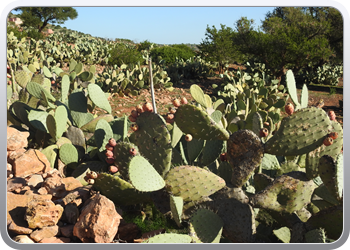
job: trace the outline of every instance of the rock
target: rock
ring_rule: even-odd
[[[48,226],[53,226],[57,224],[59,219],[61,218],[63,211],[63,207],[60,205],[55,205],[51,200],[35,199],[28,203],[28,205],[25,217],[28,223],[28,227],[33,229],[38,228],[42,228]]]
[[[69,243],[71,241],[70,238],[61,237],[57,238],[59,237],[49,237],[51,238],[46,238],[40,241],[39,243]]]
[[[18,235],[13,238],[13,239],[15,242],[22,243],[36,243],[26,235]]]
[[[24,154],[27,150],[23,148],[22,148],[20,149],[19,149],[15,151],[7,151],[8,153],[7,158],[7,162],[12,165],[15,160],[15,159]],[[12,169],[12,166],[11,167]]]
[[[36,199],[40,199],[51,200],[52,196],[50,195],[39,195],[37,194],[31,195],[16,194],[9,192],[8,191],[7,196],[7,219],[11,222],[15,223],[15,225],[22,227],[28,227],[28,224],[26,220],[25,221],[26,208],[31,201]]]
[[[74,190],[75,189],[83,186],[78,180],[73,177],[70,177],[62,178],[57,174],[54,175],[45,179],[42,186],[46,188],[47,192],[57,198],[62,198],[66,196],[69,192]]]
[[[87,205],[83,208],[79,217],[79,221],[75,224],[73,232],[74,236],[77,236],[82,242],[87,243],[110,243],[116,235],[120,221],[121,217],[116,211],[114,203],[110,200],[104,196],[100,194],[95,194],[90,200]]]
[[[16,234],[23,235],[31,234],[33,231],[33,230],[26,227],[22,227],[17,225],[12,221],[10,221],[10,224],[8,226],[8,231]]]
[[[73,237],[73,233],[74,225],[68,225],[60,227],[60,233],[62,236],[70,238]]]
[[[44,238],[48,238],[56,236],[59,232],[59,228],[57,225],[53,225],[55,226],[44,227],[40,229],[36,230],[30,234],[30,238],[34,240],[36,242],[38,242],[44,239]]]
[[[43,175],[35,174],[31,176],[27,181],[27,185],[34,188],[39,188],[43,182],[44,180],[42,176]]]
[[[12,151],[19,150],[17,149],[23,148],[28,146],[28,142],[27,138],[29,137],[30,133],[26,131],[27,132],[22,132],[12,127],[7,127],[7,150]]]
[[[19,189],[23,188],[26,184],[26,180],[24,178],[18,177],[14,177],[16,178],[12,178],[7,181],[7,192],[11,192],[17,189]]]
[[[139,227],[134,223],[126,223],[124,222],[120,224],[118,228],[117,238],[121,240],[129,242],[133,242],[134,239],[140,237],[141,233],[141,231]]]
[[[30,149],[14,160],[13,164],[12,164],[14,176],[17,177],[24,177],[40,172],[46,172],[50,170],[51,170],[50,164],[45,155],[38,150],[34,149]]]
[[[75,224],[77,221],[79,217],[79,210],[76,204],[74,203],[70,203],[65,206],[62,220],[63,220],[69,223],[70,224]]]

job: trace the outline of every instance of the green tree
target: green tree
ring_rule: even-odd
[[[246,53],[255,59],[266,64],[277,77],[281,77],[284,73],[286,69],[291,69],[296,74],[301,69],[311,64],[329,62],[335,55],[335,47],[332,48],[330,39],[332,34],[331,29],[334,25],[327,17],[327,12],[335,13],[330,8],[318,9],[295,7],[278,7],[271,12],[267,13],[266,18],[263,22],[262,29],[254,30],[251,23],[246,18],[242,18],[236,22],[236,29],[237,33],[233,37],[233,42],[237,44],[242,53]],[[334,22],[338,25],[339,19],[334,18]]]
[[[221,27],[219,30],[213,25],[211,29],[208,25],[205,33],[205,38],[198,46],[199,49],[205,57],[205,60],[218,62],[219,66],[219,71],[222,72],[224,68],[225,64],[232,62],[235,60],[241,60],[240,55],[238,54],[232,41],[234,32],[233,33],[233,29],[220,23]]]
[[[14,10],[22,12],[18,15],[23,22],[22,26],[29,27],[37,28],[39,32],[43,31],[45,27],[49,24],[62,24],[69,19],[75,19],[78,15],[77,11],[71,7],[21,7]]]

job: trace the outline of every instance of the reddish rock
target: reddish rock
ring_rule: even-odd
[[[61,198],[65,197],[68,193],[76,189],[77,188],[83,187],[83,185],[78,180],[73,177],[70,177],[62,178],[57,174],[53,175],[53,176],[46,178],[44,182],[43,183],[42,187],[46,188],[47,192],[57,198]]]
[[[28,227],[28,223],[25,219],[26,208],[31,201],[35,199],[42,199],[51,200],[52,196],[50,195],[39,195],[37,194],[31,195],[16,194],[9,192],[8,191],[7,196],[7,218],[10,225],[10,222],[16,223],[14,224],[21,227]]]
[[[12,221],[10,221],[10,224],[8,226],[8,231],[16,234],[25,235],[30,234],[34,231],[33,230],[26,227],[19,226],[17,225]]]
[[[30,238],[34,240],[36,242],[38,242],[44,239],[44,238],[48,238],[56,236],[59,232],[59,228],[57,225],[53,225],[55,226],[44,227],[41,229],[36,230],[30,234]]]
[[[75,224],[73,232],[74,236],[77,236],[82,242],[87,243],[111,243],[118,230],[118,227],[122,218],[117,212],[114,203],[110,200],[104,196],[100,194],[95,194],[91,199],[89,203],[83,208],[79,217],[79,221]]]
[[[27,150],[23,148],[22,148],[20,149],[19,149],[15,151],[6,151],[8,152],[7,157],[7,161],[12,165],[15,160],[15,159],[24,154]]]
[[[57,224],[62,215],[63,211],[63,207],[60,205],[56,205],[50,200],[37,199],[33,199],[30,203],[29,201],[26,211],[26,213],[25,217],[28,223],[28,227],[33,229],[38,228],[42,228],[48,226],[53,226]]]
[[[30,149],[14,160],[13,164],[12,164],[14,176],[17,177],[24,177],[40,172],[46,172],[50,170],[51,169],[50,164],[45,155],[38,150],[32,149]]]
[[[20,177],[15,177],[17,178],[12,178],[7,181],[7,191],[10,192],[11,192],[19,188],[21,189],[22,188],[26,185],[26,181],[25,179]]]
[[[37,188],[41,186],[44,180],[43,179],[42,175],[36,174],[32,175],[27,181],[27,185],[34,188]]]
[[[15,240],[13,241],[20,243],[36,243],[26,235],[18,235],[12,239]]]
[[[141,233],[141,231],[139,227],[134,223],[126,223],[124,222],[120,224],[118,228],[117,238],[128,242],[133,242],[134,239],[140,237]]]
[[[73,177],[67,177],[62,179],[62,183],[64,184],[65,188],[66,191],[69,192],[74,190],[80,187],[84,187],[83,186],[80,181]]]
[[[21,132],[18,130],[12,127],[7,127],[7,150],[12,151],[19,150],[17,149],[23,148],[28,146],[28,142],[27,138],[29,137],[30,133],[28,132]]]
[[[46,238],[40,241],[39,243],[70,243],[70,239],[69,238],[61,237],[57,238],[59,237],[49,237],[51,238]]]

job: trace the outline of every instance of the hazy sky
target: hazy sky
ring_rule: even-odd
[[[205,32],[207,25],[211,26],[215,26],[219,29],[221,24],[234,28],[234,23],[243,16],[249,19],[254,19],[257,26],[261,25],[261,21],[265,19],[266,13],[273,10],[273,7],[75,7],[79,15],[76,19],[66,21],[62,26],[98,37],[114,39],[119,38],[129,39],[136,42],[148,41],[160,44],[175,44],[184,43],[199,44],[205,37]]]

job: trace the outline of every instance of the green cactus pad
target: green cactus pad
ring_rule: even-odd
[[[275,230],[273,230],[273,234],[280,240],[284,243],[290,243],[291,237],[291,232],[289,228],[287,227],[283,227]]]
[[[152,237],[141,243],[191,243],[192,239],[189,235],[180,234],[172,233],[167,233],[163,234],[160,234]]]
[[[73,145],[77,146],[77,148],[80,148],[84,153],[86,150],[86,141],[85,136],[82,130],[74,126],[69,126],[63,135],[71,141]]]
[[[318,167],[319,174],[324,184],[332,195],[339,200],[341,200],[343,196],[343,157],[341,153],[337,158],[337,161],[333,158],[331,156],[325,155],[320,158],[319,163],[319,169]]]
[[[300,105],[297,94],[296,85],[295,79],[292,70],[288,70],[286,74],[286,83],[287,89],[291,99],[295,105],[295,108],[296,110],[300,108]]]
[[[82,130],[85,132],[94,133],[97,122],[102,119],[106,120],[108,123],[114,120],[114,117],[110,114],[103,114],[105,115],[101,115],[95,118],[81,127],[81,131]]]
[[[106,173],[100,173],[95,181],[93,186],[96,190],[101,192],[102,195],[104,195],[111,200],[118,206],[122,205],[125,206],[143,203],[144,202],[149,202],[150,198],[149,193],[145,193],[137,191],[131,184],[124,180],[116,176]]]
[[[221,126],[217,123],[205,112],[199,108],[193,105],[189,104],[185,104],[180,106],[175,114],[175,121],[179,128],[186,134],[191,134],[194,138],[206,140],[227,140],[229,137],[229,133]]]
[[[208,171],[198,167],[192,166],[178,166],[171,169],[168,173],[165,178],[166,185],[166,189],[174,195],[182,197],[184,201],[193,201],[201,199],[204,196],[208,196],[214,193],[224,187],[226,183],[223,179],[216,175]]]
[[[27,83],[30,81],[30,76],[26,71],[22,70],[17,70],[16,72],[15,70],[15,74],[14,72],[16,82],[23,88],[26,88]]]
[[[260,192],[251,197],[250,201],[252,205],[256,208],[263,208],[270,209],[275,211],[280,212],[292,213],[301,209],[310,203],[313,192],[315,188],[315,185],[313,181],[308,179],[305,173],[295,171],[280,176],[275,179],[270,185]]]
[[[204,92],[203,91],[198,85],[194,84],[192,86],[191,84],[190,91],[191,95],[195,101],[204,107],[207,107],[207,103]]]
[[[341,236],[343,233],[343,222],[344,224],[343,215],[343,206],[341,203],[341,205],[330,207],[323,210],[313,215],[306,223],[306,228],[309,230],[317,229],[322,228],[325,230],[327,237],[334,240],[338,240]]]
[[[263,145],[259,137],[253,132],[249,130],[239,130],[231,135],[227,143],[227,158],[233,170],[231,181],[234,187],[242,187],[250,177],[253,173],[255,169],[259,166],[261,162],[263,157],[264,149]]]
[[[220,140],[209,140],[211,141],[206,141],[204,148],[203,148],[200,161],[202,166],[207,166],[214,162],[220,155],[222,152],[224,148],[224,141]]]
[[[33,96],[39,99],[42,99],[42,92],[43,92],[45,96],[48,100],[49,101],[55,102],[56,100],[51,94],[51,93],[46,90],[43,86],[35,82],[29,82],[26,87],[27,91]]]
[[[51,145],[43,149],[41,152],[42,153],[46,156],[47,159],[50,163],[51,168],[54,168],[56,159],[57,157],[58,150],[58,146],[54,144],[55,145]]]
[[[104,151],[105,149],[106,144],[108,143],[109,139],[113,137],[113,132],[111,127],[107,121],[103,119],[100,119],[96,124],[95,130],[94,133],[95,143],[97,147],[98,147],[100,152]]]
[[[46,124],[46,121],[48,114],[47,112],[39,110],[34,110],[33,108],[28,114],[28,119],[32,126],[44,132],[48,132]]]
[[[181,217],[183,209],[183,200],[181,197],[170,195],[170,207],[172,214],[173,218],[178,226],[181,227]]]
[[[233,171],[232,167],[231,166],[227,161],[222,161],[224,162],[221,162],[218,168],[218,176],[219,176],[224,179],[226,183],[231,183],[231,179]]]
[[[124,142],[120,142],[115,146],[113,151],[115,160],[115,164],[118,168],[120,173],[125,180],[129,180],[129,173],[128,168],[131,160],[134,156],[130,154],[130,150],[133,149],[136,151],[136,156],[140,155],[138,147],[132,143]]]
[[[313,229],[315,230],[308,231],[305,235],[305,239],[306,243],[326,243],[326,237],[324,229]]]
[[[69,143],[65,143],[67,144],[63,144],[59,149],[59,157],[64,164],[71,168],[76,168],[79,158],[78,152],[75,146]]]
[[[134,138],[134,142],[139,148],[140,152],[150,163],[163,178],[170,168],[171,164],[172,151],[171,142],[171,136],[162,117],[157,114],[149,112],[142,112],[138,117],[136,121],[138,126],[138,130],[133,133]]]
[[[88,88],[88,91],[89,97],[94,104],[102,109],[106,111],[110,114],[111,112],[111,107],[107,98],[106,97],[105,93],[104,93],[99,85],[95,84],[89,84],[87,90]]]
[[[273,137],[268,140],[265,145],[265,152],[270,154],[288,156],[302,155],[314,150],[321,146],[325,137],[332,129],[331,122],[326,112],[322,109],[312,107],[310,108],[302,109],[283,119],[280,126],[279,130],[275,133]]]
[[[70,80],[68,75],[64,75],[62,78],[61,85],[61,100],[64,104],[65,103],[68,97],[69,90],[70,86]]]
[[[166,185],[163,179],[147,160],[141,156],[134,156],[131,160],[128,167],[129,177],[131,183],[138,191],[145,192],[149,192],[156,191],[161,189]]]
[[[257,173],[255,174],[254,175],[254,184],[255,192],[257,193],[263,190],[273,182],[273,178],[263,173]]]
[[[189,221],[190,225],[190,233],[194,242],[197,243],[220,243],[220,240],[224,224],[221,218],[215,213],[207,209],[200,208],[193,214]]]
[[[85,95],[82,91],[78,91],[70,94],[68,100],[68,106],[70,110],[71,115],[74,122],[79,128],[86,124],[94,119],[94,117],[91,113],[87,113],[87,99]]]

